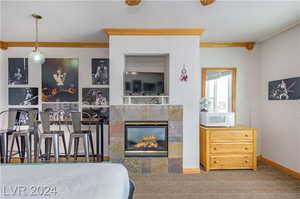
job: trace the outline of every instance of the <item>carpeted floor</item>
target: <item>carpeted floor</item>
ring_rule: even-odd
[[[215,171],[211,171],[207,173],[203,171],[201,174],[189,175],[155,175],[151,174],[145,175],[131,175],[131,177],[136,183],[135,199],[300,199],[300,180],[291,177],[275,169],[270,166],[259,163],[257,172],[246,170]]]

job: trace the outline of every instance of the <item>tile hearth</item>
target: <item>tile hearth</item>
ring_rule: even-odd
[[[182,173],[183,139],[183,106],[177,105],[139,105],[135,106],[129,105],[112,105],[110,109],[110,143],[109,148],[110,160],[114,163],[121,163],[128,169],[130,173]],[[168,121],[168,157],[125,157],[125,123],[131,121],[143,121],[147,122],[152,121]]]

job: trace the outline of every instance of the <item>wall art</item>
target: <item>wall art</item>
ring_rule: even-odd
[[[82,118],[102,118],[104,119],[104,123],[107,124],[109,123],[109,108],[105,108],[107,107],[103,108],[83,108],[82,111]]]
[[[42,111],[47,112],[51,112],[50,115],[50,119],[58,121],[59,120],[61,121],[71,119],[71,112],[77,112],[79,111],[79,107],[78,103],[46,103],[42,104]]]
[[[8,84],[11,85],[27,85],[28,83],[28,59],[26,58],[8,58]]]
[[[38,88],[25,88],[15,87],[13,88],[9,88],[9,105],[20,105],[24,106],[31,105],[38,105]]]
[[[298,78],[281,79],[283,80],[270,81],[269,84],[269,90],[268,99],[271,100],[295,100],[300,99],[300,77],[296,77]]]
[[[109,59],[103,59],[96,58],[92,59],[92,84],[95,85],[108,85],[109,83]]]
[[[51,58],[45,60],[45,62],[42,66],[42,102],[78,102],[78,74],[79,60],[75,58]]]
[[[82,88],[82,104],[85,105],[109,105],[109,88]]]

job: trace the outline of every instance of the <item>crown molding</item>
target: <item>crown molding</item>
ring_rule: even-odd
[[[39,42],[39,47],[59,48],[108,48],[109,46],[107,42],[99,42],[101,43],[93,42]],[[7,42],[7,47],[33,47],[35,46],[35,42]]]
[[[0,49],[3,50],[7,50],[8,48],[8,43],[3,41],[0,41]]]
[[[254,48],[255,44],[255,42],[201,42],[200,45],[201,48],[210,48],[217,47],[221,48],[228,47],[243,47],[247,49],[248,50],[252,50]]]
[[[196,29],[112,29],[114,28],[110,29],[109,28],[107,29],[103,29],[103,31],[107,33],[109,36],[114,35],[129,36],[133,35],[138,36],[181,36],[189,36],[198,35],[196,36],[202,35],[202,34],[204,31],[205,30],[200,28]]]
[[[39,42],[39,47],[58,48],[109,48],[109,43],[107,42]],[[255,45],[255,42],[202,42],[198,45],[202,48],[214,48],[221,47],[219,48],[234,47],[243,47],[249,50],[253,49]],[[12,47],[33,47],[35,46],[35,42],[10,42],[0,41],[0,49],[5,50]]]

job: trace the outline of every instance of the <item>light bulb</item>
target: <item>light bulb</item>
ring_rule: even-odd
[[[43,64],[45,62],[45,58],[43,54],[39,51],[37,50],[35,50],[29,54],[29,58],[30,62],[37,64]]]

